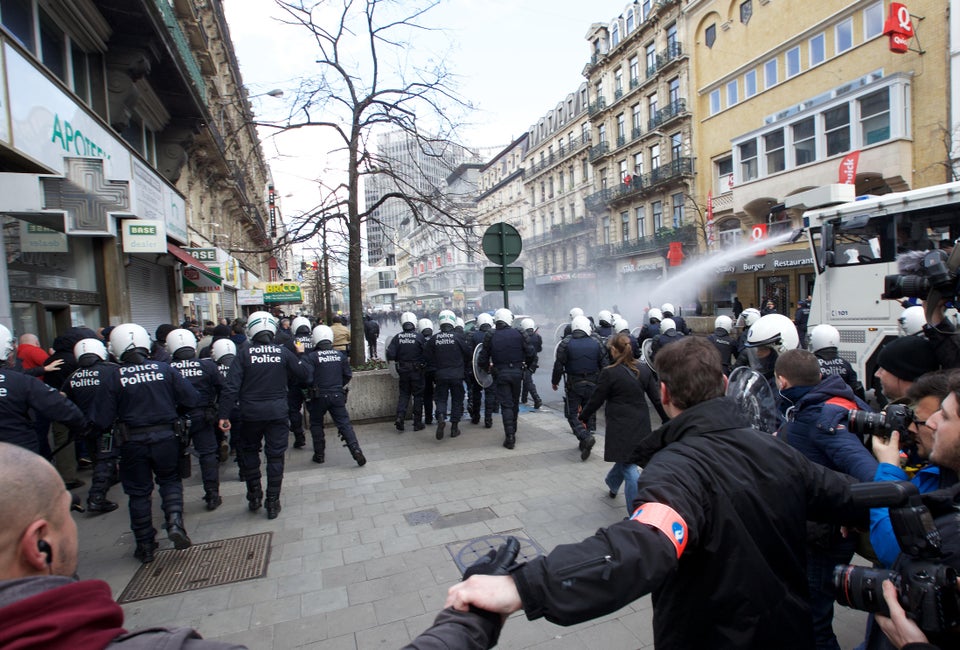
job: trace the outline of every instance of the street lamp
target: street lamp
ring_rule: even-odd
[[[269,91],[248,96],[247,99],[251,99],[264,96],[268,96],[272,97],[277,98],[283,97],[284,93],[283,89],[273,89]]]

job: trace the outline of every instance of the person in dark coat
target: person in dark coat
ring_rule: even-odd
[[[664,423],[669,419],[660,402],[659,385],[649,367],[634,359],[630,336],[620,333],[613,336],[607,343],[613,363],[602,370],[596,387],[580,414],[580,419],[585,422],[605,403],[606,432],[604,447],[604,460],[613,464],[605,479],[609,496],[615,498],[622,482],[624,488],[627,513],[632,514],[641,469],[632,462],[633,451],[643,439],[651,435],[650,413],[644,394],[648,397]]]

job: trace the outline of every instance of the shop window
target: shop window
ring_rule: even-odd
[[[34,29],[32,3],[28,0],[0,0],[0,20],[5,28],[13,34],[25,48],[32,52],[35,51],[34,42]]]

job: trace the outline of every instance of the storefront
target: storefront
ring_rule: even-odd
[[[761,309],[768,300],[773,302],[777,312],[792,317],[798,300],[804,300],[812,291],[816,276],[810,251],[805,248],[792,250],[769,252],[763,255],[716,267],[717,280],[710,290],[709,302],[713,305],[714,313],[728,313],[732,308],[732,300],[735,295],[745,308],[753,307]]]
[[[537,276],[535,280],[537,305],[545,314],[565,317],[570,308],[574,306],[591,304],[595,301],[597,290],[597,273],[593,271],[573,271]]]

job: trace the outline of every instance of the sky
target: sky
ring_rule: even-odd
[[[458,76],[457,93],[478,109],[470,114],[468,126],[459,134],[462,142],[473,147],[505,147],[584,82],[581,72],[590,55],[585,35],[593,22],[607,23],[625,8],[626,0],[444,0],[421,20],[438,31],[417,34],[414,40],[417,57],[443,57],[448,68]],[[276,19],[282,15],[273,0],[224,0],[225,10],[242,75],[251,97],[277,88],[286,90],[283,98],[264,96],[252,98],[253,110],[260,120],[283,120],[298,77],[316,72],[317,47],[303,27],[285,26]],[[320,202],[315,178],[336,174],[342,165],[326,154],[333,146],[319,135],[300,131],[290,137],[267,139],[264,148],[286,214],[292,215],[311,210]]]

